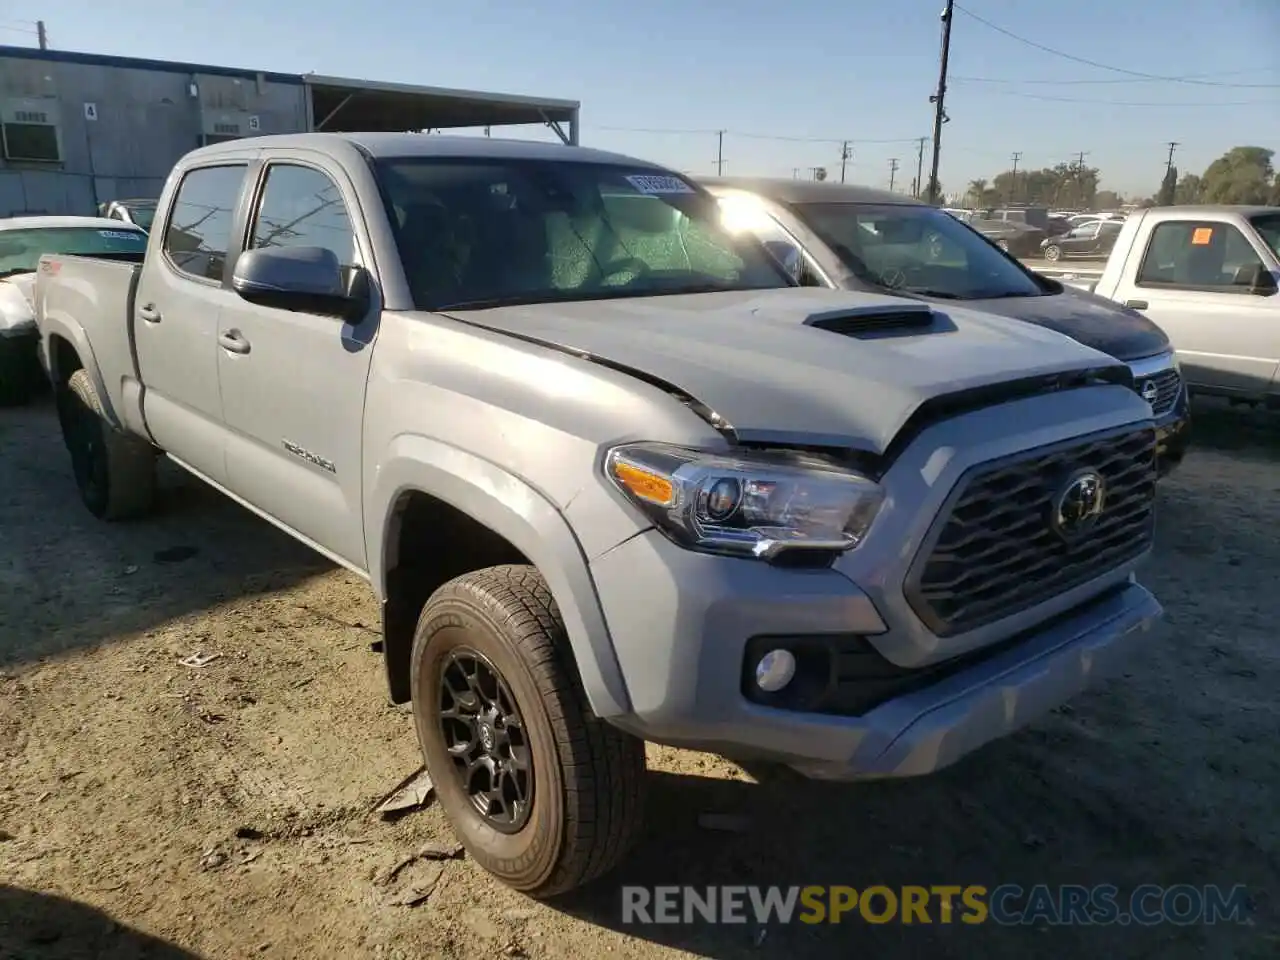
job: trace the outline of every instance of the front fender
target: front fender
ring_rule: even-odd
[[[574,531],[554,504],[527,483],[492,463],[439,441],[416,435],[397,435],[366,489],[365,504],[367,555],[371,560],[370,578],[384,600],[387,595],[387,545],[394,506],[403,494],[415,491],[440,499],[506,539],[536,566],[545,579],[560,610],[589,703],[596,716],[605,718],[630,712],[629,699],[588,564]]]
[[[52,340],[58,336],[71,344],[79,358],[81,365],[91,379],[102,406],[104,416],[117,429],[125,429],[115,405],[113,395],[108,390],[88,337],[82,326],[71,317],[54,313],[42,315],[39,320],[40,338],[40,360],[51,382],[56,385],[59,380],[65,380],[73,370],[54,370],[55,354],[52,348]]]

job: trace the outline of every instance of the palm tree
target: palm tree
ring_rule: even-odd
[[[968,188],[967,197],[971,206],[976,208],[985,206],[986,197],[988,190],[988,181],[985,179],[976,179],[970,181]]]

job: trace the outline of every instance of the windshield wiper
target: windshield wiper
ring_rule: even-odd
[[[446,312],[452,310],[475,310],[517,306],[619,299],[700,294],[704,293],[764,290],[786,288],[766,286],[741,286],[724,283],[704,283],[679,286],[597,288],[581,291],[563,291],[532,293],[454,302],[427,308],[433,312]]]
[[[18,267],[6,271],[0,272],[0,279],[4,279],[15,275],[33,273],[37,271],[33,268]]]
[[[971,299],[970,297],[946,291],[942,291],[918,288],[907,288],[899,288],[902,292],[939,299],[950,300],[958,300]],[[891,290],[894,288],[885,288]]]

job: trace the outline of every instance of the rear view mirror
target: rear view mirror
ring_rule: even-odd
[[[363,315],[368,305],[367,280],[362,269],[349,281],[334,252],[320,247],[282,247],[247,250],[238,257],[233,274],[232,285],[237,294],[248,302],[290,311],[328,315],[354,320]]]

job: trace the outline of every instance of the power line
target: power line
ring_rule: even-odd
[[[1222,76],[1236,76],[1268,72],[1267,68],[1254,68],[1245,70],[1222,71],[1184,75],[1176,77],[1127,77],[1100,79],[1067,79],[1063,80],[1045,79],[994,78],[959,75],[952,75],[951,80],[958,82],[1017,86],[1030,85],[1056,86],[1137,84],[1161,82],[1187,82]],[[1280,88],[1280,84],[1268,83],[1219,83],[1214,85],[1228,88],[1271,89]]]
[[[743,138],[787,142],[842,145],[869,144],[893,144],[914,142],[918,138],[911,137],[878,139],[865,139],[806,137],[778,135],[717,128],[664,128],[599,125],[592,124],[587,128],[600,131],[673,135],[705,135],[710,136],[723,135]]]
[[[1152,74],[1103,63],[1055,49],[1010,31],[957,4],[954,7],[971,19],[1009,38],[1038,50],[1063,59],[1100,69],[1141,79],[1209,86],[1234,86],[1214,81],[1191,78]]]
[[[1108,99],[1100,99],[1061,97],[1046,95],[1020,93],[1013,91],[991,91],[996,95],[1047,102],[1101,105],[1112,107],[1128,107],[1151,108],[1165,107],[1182,108],[1199,108],[1232,107],[1258,105],[1278,105],[1278,100],[1269,99],[1234,101],[1192,102],[1148,101],[1119,101]]]

